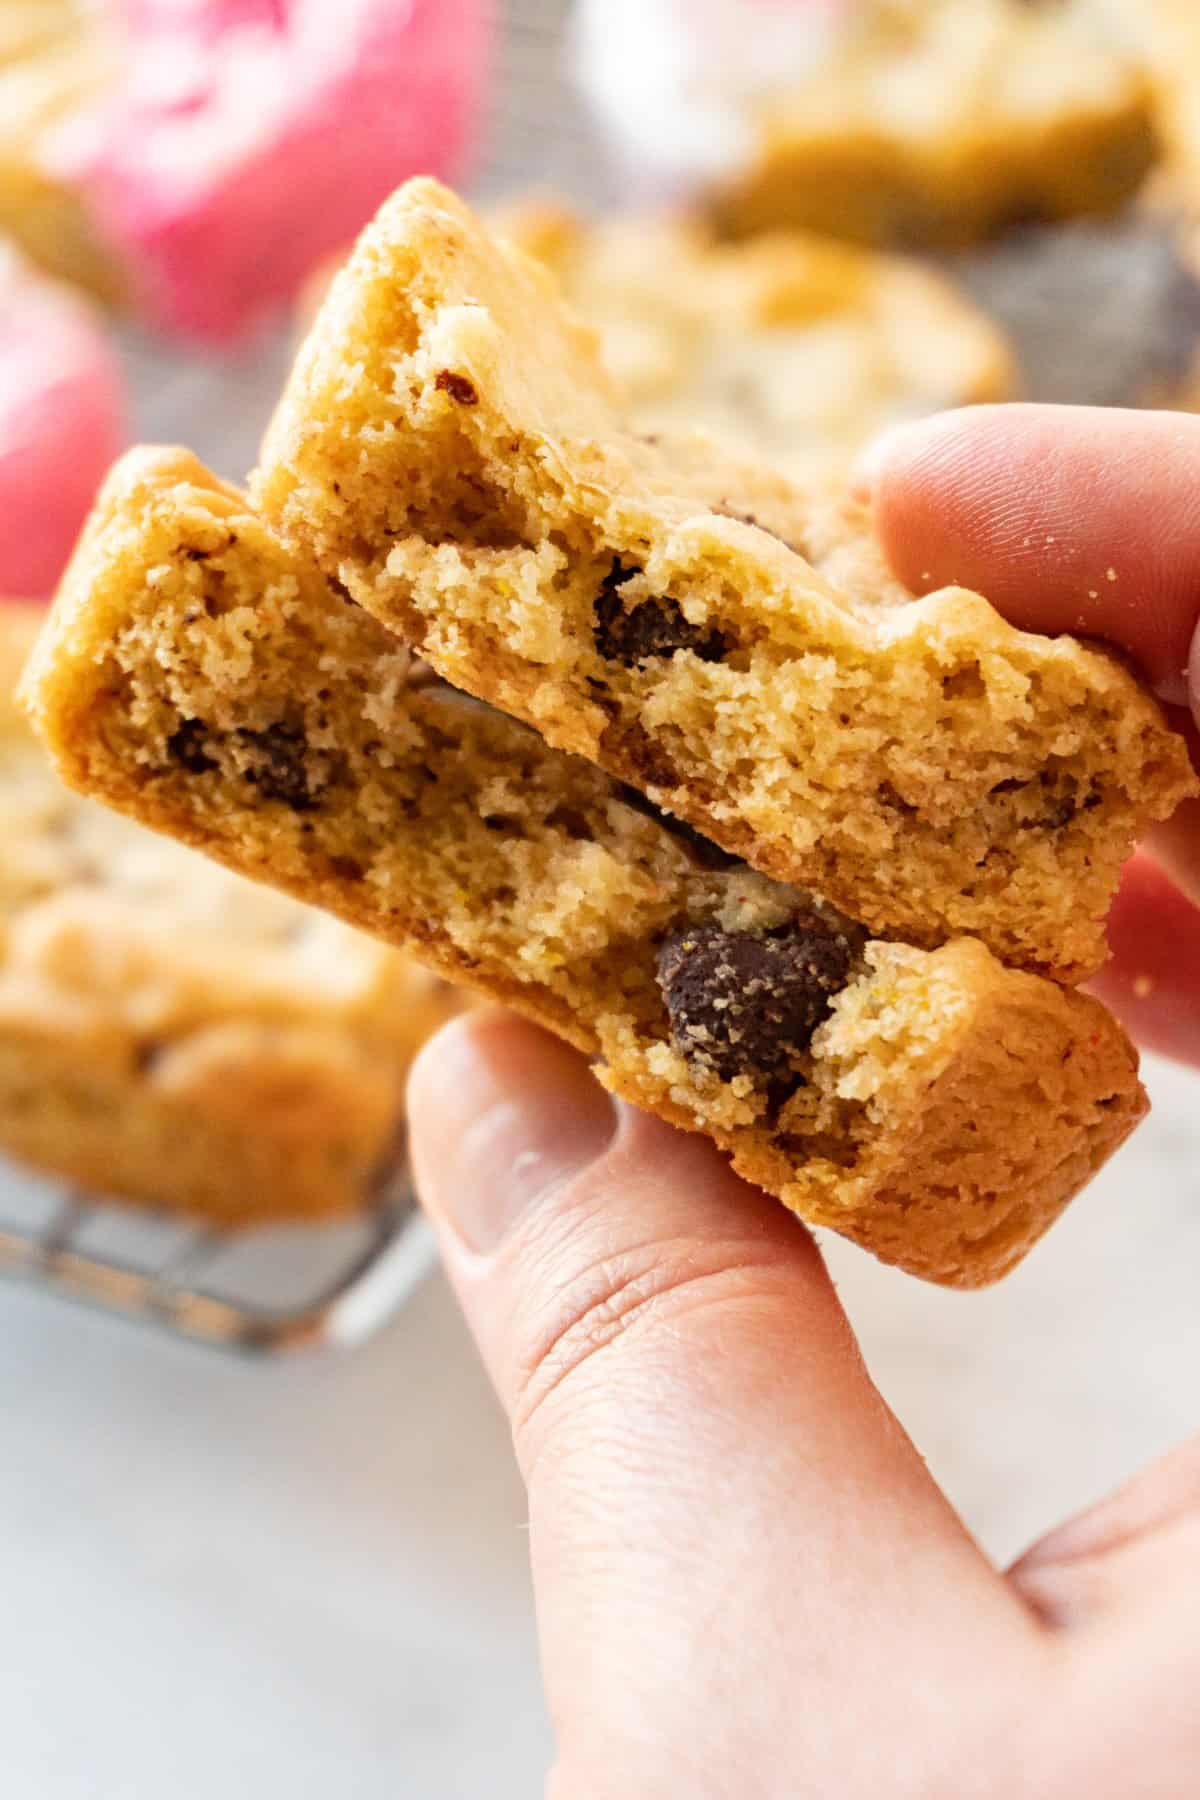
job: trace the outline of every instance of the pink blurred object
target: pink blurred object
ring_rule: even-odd
[[[124,406],[122,384],[115,354],[92,307],[72,291],[36,275],[10,251],[0,247],[0,599],[47,597],[55,588],[101,480],[122,446]]]
[[[117,0],[130,39],[120,88],[100,111],[62,128],[52,153],[59,171],[82,188],[102,234],[127,262],[140,311],[159,326],[218,344],[241,336],[264,314],[290,299],[316,265],[349,244],[390,191],[409,174],[425,172],[455,179],[467,160],[482,115],[493,0]]]

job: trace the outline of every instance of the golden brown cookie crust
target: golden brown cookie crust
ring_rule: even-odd
[[[538,735],[428,678],[383,627],[286,549],[239,495],[182,452],[135,452],[113,474],[25,679],[25,699],[64,779],[236,868],[342,915],[533,1018],[603,1061],[602,1078],[622,1096],[718,1143],[738,1167],[801,1214],[930,1279],[968,1287],[995,1279],[1013,1265],[1146,1109],[1134,1052],[1117,1024],[1095,1001],[1001,966],[981,944],[957,941],[933,952],[873,941],[813,898],[735,863],[584,762],[550,749]],[[815,914],[841,943],[848,973],[808,1045],[790,1048],[765,1082],[750,1050],[739,1073],[685,1053],[659,979],[664,944],[707,930],[758,941]]]

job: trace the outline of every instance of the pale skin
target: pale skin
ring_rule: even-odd
[[[1150,1468],[1101,1505],[1053,1530],[1007,1571],[995,1567],[973,1541],[872,1384],[815,1245],[782,1208],[735,1178],[711,1145],[611,1103],[575,1053],[533,1027],[491,1011],[451,1025],[421,1056],[410,1087],[414,1161],[453,1284],[509,1419],[529,1499],[530,1541],[545,1681],[558,1744],[551,1800],[1013,1800],[1173,1800],[1200,1790],[1200,1438]],[[980,588],[1022,627],[1103,635],[1134,659],[1170,704],[1200,715],[1200,418],[1011,406],[951,414],[888,437],[863,467],[881,536],[897,571],[918,590],[957,580]],[[1180,891],[1200,892],[1200,831],[1181,817],[1133,868],[1117,909],[1115,964],[1102,986],[1147,1041],[1200,1065],[1200,915]],[[1144,959],[1167,945],[1166,975],[1145,992]]]

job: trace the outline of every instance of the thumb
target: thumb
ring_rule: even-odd
[[[454,1023],[422,1053],[409,1087],[414,1169],[441,1238],[447,1268],[509,1416],[526,1485],[546,1682],[565,1764],[584,1793],[607,1794],[602,1771],[621,1772],[624,1792],[710,1792],[705,1758],[796,1752],[795,1691],[805,1692],[806,1755],[813,1735],[850,1729],[843,1695],[852,1687],[872,1694],[872,1730],[899,1743],[919,1710],[959,1684],[964,1622],[977,1633],[990,1611],[1004,1634],[1023,1639],[1030,1622],[963,1529],[872,1385],[811,1238],[779,1205],[737,1179],[712,1145],[610,1101],[578,1053],[507,1014],[479,1012]],[[896,1659],[911,1661],[917,1644],[924,1666],[919,1683],[896,1683]],[[731,1658],[743,1668],[736,1709],[727,1705]],[[694,1782],[680,1766],[681,1746],[697,1759]]]
[[[1101,637],[1133,657],[1166,701],[1197,702],[1200,667],[1188,671],[1200,604],[1200,418],[1165,412],[1011,404],[962,409],[899,427],[876,442],[865,455],[858,486],[872,498],[876,529],[896,574],[919,593],[956,583],[981,591],[1011,622],[1027,630]]]

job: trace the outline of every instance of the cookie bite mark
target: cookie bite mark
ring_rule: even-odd
[[[810,912],[802,912],[782,926],[763,933],[727,930],[711,923],[674,934],[664,942],[658,958],[658,978],[669,1016],[673,1041],[692,1067],[709,1070],[725,1081],[743,1075],[759,1085],[777,1078],[808,1050],[815,1032],[829,1014],[833,998],[850,982],[857,950],[848,932]]]
[[[644,661],[673,656],[678,650],[689,650],[704,662],[719,662],[730,648],[728,637],[718,629],[690,623],[678,601],[669,595],[640,600],[627,605],[620,590],[642,575],[641,569],[624,567],[615,557],[594,604],[593,638],[600,657],[631,668]]]

